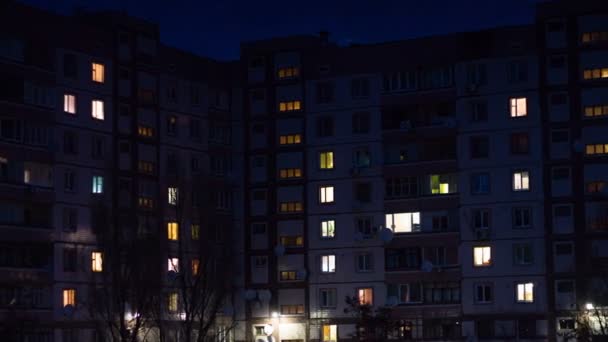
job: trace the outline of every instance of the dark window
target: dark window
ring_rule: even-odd
[[[105,139],[102,137],[94,136],[92,139],[92,158],[95,159],[99,159],[103,158],[105,150]]]
[[[567,103],[567,101],[568,97],[566,93],[554,93],[556,94],[551,94],[550,100],[552,105],[563,105]]]
[[[571,206],[567,205],[561,205],[554,207],[554,216],[557,217],[567,217],[571,216]]]
[[[559,243],[555,245],[555,254],[558,255],[572,255],[573,251],[573,245],[570,243]]]
[[[201,125],[200,120],[192,118],[190,121],[190,134],[191,138],[198,139],[200,139],[201,135]]]
[[[119,76],[121,80],[129,80],[130,78],[130,73],[128,69],[124,68],[120,68],[119,72]]]
[[[253,234],[265,234],[266,232],[266,227],[267,227],[265,223],[253,223],[252,226],[252,230]]]
[[[557,282],[557,292],[564,293],[569,293],[574,292],[574,282],[572,281],[561,281]]]
[[[352,119],[352,133],[358,134],[362,134],[369,133],[370,129],[370,113],[368,112],[358,112],[353,114]]]
[[[559,32],[564,31],[565,26],[563,22],[549,22],[547,25],[547,31],[550,32]]]
[[[333,101],[334,97],[334,86],[333,82],[321,82],[317,83],[317,103],[329,103]]]
[[[512,83],[521,82],[527,81],[528,77],[528,64],[524,61],[510,61],[507,66],[507,77],[508,81]]]
[[[266,191],[264,190],[254,190],[253,193],[252,198],[253,196],[253,200],[266,200]]]
[[[78,147],[78,141],[77,136],[75,132],[71,132],[67,131],[69,132],[64,132],[64,153],[69,154],[77,154],[78,150],[77,145]]]
[[[252,101],[264,101],[265,99],[265,93],[264,89],[255,89],[251,91],[251,97]]]
[[[487,103],[488,102],[479,100],[477,101],[472,101],[470,104],[470,121],[473,122],[486,122],[488,119],[488,112]]]
[[[76,78],[78,77],[78,69],[77,58],[75,54],[69,53],[65,53],[63,59],[63,67],[64,75],[65,77]]]
[[[568,130],[555,130],[551,132],[551,140],[553,143],[568,142],[569,140],[569,134]]]
[[[357,183],[355,186],[355,194],[356,200],[360,201],[361,202],[371,202],[371,192],[372,188],[371,183]]]
[[[317,136],[322,137],[329,137],[334,135],[334,122],[332,117],[328,116],[323,116],[325,117],[319,117],[317,120]]]
[[[549,60],[549,66],[552,68],[562,68],[566,65],[565,64],[566,61],[565,56],[558,55],[560,56],[551,56]]]
[[[552,171],[552,178],[555,180],[560,180],[569,179],[570,177],[570,169],[568,168],[563,167],[559,168],[553,168]]]
[[[437,215],[432,217],[432,230],[435,231],[447,231],[448,229],[448,225],[449,221],[447,215]]]
[[[249,63],[249,67],[252,68],[261,68],[265,66],[265,64],[264,57],[258,56],[259,57],[254,57],[250,59]]]
[[[369,95],[369,79],[365,78],[360,78],[356,79],[351,80],[351,94],[353,98],[359,98],[368,97]]]
[[[487,136],[477,136],[473,137],[470,137],[470,148],[471,158],[477,159],[478,158],[487,158],[489,153],[489,140]]]
[[[75,272],[77,267],[76,266],[77,263],[76,250],[75,248],[64,248],[63,251],[63,271],[66,272]]]
[[[515,133],[511,134],[511,153],[514,154],[528,154],[529,150],[529,137],[527,133]]]
[[[520,319],[518,322],[518,331],[519,337],[535,337],[536,335],[536,320],[532,319]]]
[[[471,190],[472,194],[486,194],[490,192],[490,175],[487,173],[478,173],[471,176]]]

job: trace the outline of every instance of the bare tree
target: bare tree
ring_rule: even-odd
[[[353,337],[355,341],[364,341],[375,342],[386,341],[396,333],[400,325],[400,323],[391,317],[392,310],[387,307],[379,307],[375,309],[370,304],[362,304],[356,296],[346,296],[345,301],[348,306],[345,311],[353,314],[356,319],[356,331]]]

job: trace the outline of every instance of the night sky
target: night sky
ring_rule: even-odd
[[[380,42],[454,32],[468,31],[499,26],[533,23],[535,4],[542,0],[350,0],[297,0],[293,1],[263,0],[240,1],[234,0],[105,0],[101,1],[81,0],[20,0],[26,3],[61,13],[70,14],[74,8],[123,10],[131,14],[160,24],[162,41],[166,44],[191,51],[197,54],[223,60],[239,58],[239,42],[263,39],[292,34],[317,34],[321,29],[331,32],[330,39],[340,44]]]

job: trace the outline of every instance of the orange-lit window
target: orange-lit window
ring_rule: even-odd
[[[327,325],[327,324],[322,326],[322,342],[337,342],[338,340],[337,325],[333,324],[331,325]]]
[[[585,69],[583,72],[583,77],[585,80],[598,79],[608,78],[608,68],[595,68],[591,69]]]
[[[593,32],[586,32],[582,33],[581,38],[582,43],[591,43],[600,41],[604,41],[608,40],[608,31],[597,31]]]
[[[191,227],[191,236],[192,240],[199,240],[200,234],[200,225],[196,224],[192,224]]]
[[[168,222],[167,225],[167,229],[168,239],[173,241],[177,241],[179,238],[179,226],[177,222]]]
[[[585,106],[584,109],[584,113],[585,117],[594,117],[607,116],[608,114],[608,105],[595,105],[593,106]]]
[[[99,83],[104,83],[105,79],[105,67],[103,64],[99,63],[92,63],[92,81]]]
[[[585,154],[588,155],[604,155],[608,153],[608,144],[587,144],[585,150]]]
[[[103,256],[102,252],[92,252],[91,257],[91,263],[92,261],[91,267],[93,272],[102,272],[103,270]]]
[[[144,197],[143,196],[138,198],[138,205],[143,208],[147,208],[150,209],[154,207],[154,201],[152,198]]]
[[[281,305],[280,309],[281,315],[300,315],[304,314],[304,305],[299,304],[301,305]]]
[[[510,113],[511,117],[522,117],[527,116],[527,98],[523,97],[521,98],[511,98],[510,101]]]
[[[295,134],[291,135],[282,135],[279,137],[279,141],[280,145],[300,144],[302,142],[300,134]]]
[[[71,306],[75,306],[76,304],[76,289],[70,288],[68,289],[63,289],[63,307],[65,307],[69,305]]]
[[[594,181],[596,182],[591,182],[587,183],[587,192],[590,193],[597,193],[602,192],[606,185],[606,182],[602,181]]]
[[[285,169],[280,169],[279,174],[280,178],[284,179],[293,178],[298,178],[302,176],[302,172],[300,168],[289,168]]]
[[[138,128],[138,135],[144,137],[152,137],[154,134],[153,128],[147,126],[139,125]]]
[[[279,111],[282,112],[296,111],[301,110],[301,101],[299,100],[296,100],[292,101],[288,101],[280,102],[279,105]]]
[[[279,206],[280,212],[286,213],[293,212],[300,212],[304,209],[303,208],[302,202],[281,202]]]
[[[299,76],[299,68],[295,67],[286,67],[284,68],[280,68],[277,73],[279,79],[294,78]]]
[[[139,161],[138,164],[138,168],[139,172],[147,174],[153,174],[154,172],[154,164],[151,162],[143,161]]]
[[[358,289],[358,299],[360,304],[363,305],[373,305],[373,289],[371,288],[362,288]]]
[[[303,236],[281,236],[280,238],[280,242],[283,246],[290,247],[302,247],[303,245]]]
[[[192,274],[194,275],[198,275],[200,267],[200,260],[195,258],[196,259],[192,259],[191,264]]]

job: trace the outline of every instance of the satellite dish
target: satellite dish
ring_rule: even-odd
[[[424,261],[423,261],[421,266],[421,270],[425,272],[431,272],[433,269],[433,265],[430,261],[426,260]]]
[[[281,244],[277,244],[274,249],[274,251],[275,255],[279,257],[284,255],[285,253],[285,247]]]
[[[72,317],[74,313],[75,309],[73,305],[69,304],[63,307],[63,311],[64,315],[68,317]]]
[[[272,297],[272,295],[271,291],[267,290],[260,290],[257,292],[257,296],[261,301],[268,302],[269,302]]]
[[[398,305],[398,298],[395,296],[389,296],[386,301],[386,306],[391,307]]]
[[[305,280],[307,277],[307,273],[308,273],[306,269],[304,268],[297,270],[297,278],[301,280]]]
[[[360,241],[364,240],[364,236],[363,233],[359,232],[356,232],[354,236],[354,240],[359,242]]]
[[[249,289],[244,292],[244,296],[246,300],[250,301],[256,299],[257,297],[257,292],[254,290]]]
[[[574,151],[578,153],[582,153],[584,150],[584,145],[580,140],[576,140],[573,145],[573,147]]]
[[[392,230],[388,228],[382,228],[380,231],[380,238],[384,243],[388,243],[391,241],[392,241],[394,234]]]

